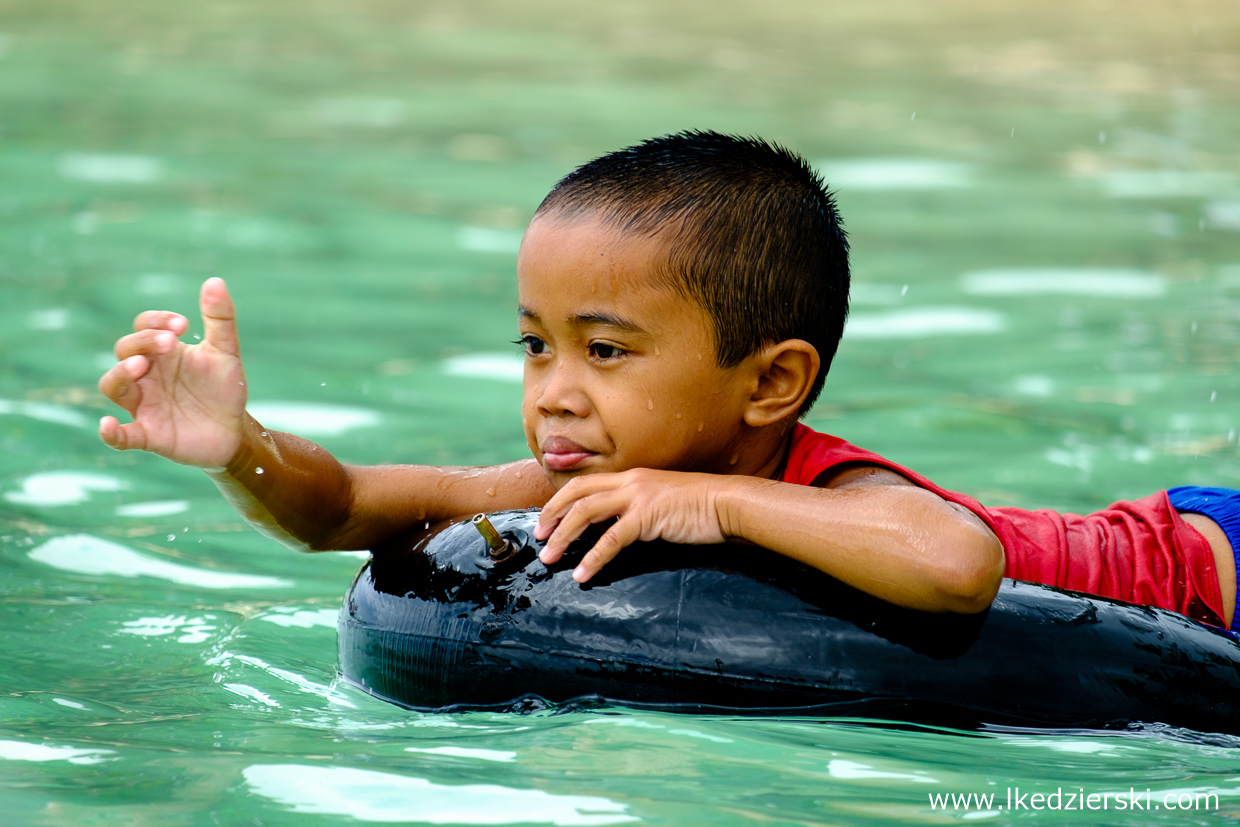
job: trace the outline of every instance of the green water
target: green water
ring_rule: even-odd
[[[1233,3],[616,3],[111,2],[9,0],[0,11],[0,825],[560,824],[866,824],[957,822],[970,813],[931,809],[929,794],[1068,792],[1218,792],[1218,803],[1191,812],[986,810],[971,816],[1090,824],[1213,823],[1240,819],[1240,751],[1188,733],[940,732],[836,721],[711,718],[614,711],[555,715],[413,715],[343,686],[336,675],[334,617],[357,556],[297,556],[248,531],[199,473],[100,445],[93,424],[106,407],[92,386],[134,313],[152,306],[192,312],[200,280],[224,275],[237,297],[254,401],[267,425],[301,431],[350,461],[486,463],[523,456],[512,362],[514,249],[523,223],[549,186],[576,163],[641,138],[691,126],[765,135],[803,152],[836,184],[853,243],[857,287],[852,325],[811,422],[991,503],[1082,510],[1180,483],[1240,484],[1235,373],[1240,325],[1240,14]]]

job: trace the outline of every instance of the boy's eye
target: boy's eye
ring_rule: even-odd
[[[595,358],[602,360],[613,359],[623,355],[624,351],[613,345],[602,343],[592,343],[589,347],[590,354]]]
[[[515,344],[522,345],[527,355],[539,355],[546,351],[546,343],[538,337],[528,334],[521,337]]]

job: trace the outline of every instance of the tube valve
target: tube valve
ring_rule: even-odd
[[[511,556],[515,551],[511,543],[504,538],[495,528],[484,513],[479,513],[471,520],[474,526],[486,541],[491,559],[497,562],[504,560]]]

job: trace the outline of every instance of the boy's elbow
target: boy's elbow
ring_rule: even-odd
[[[989,608],[996,596],[1002,579],[1002,565],[959,574],[945,592],[945,608],[949,611],[964,614],[975,614]]]
[[[964,536],[957,539],[956,554],[949,555],[949,559],[954,558],[954,564],[943,571],[939,590],[943,600],[945,610],[965,614],[975,614],[988,608],[996,597],[1005,571],[1005,558],[1002,545],[989,528],[983,525],[968,526]]]

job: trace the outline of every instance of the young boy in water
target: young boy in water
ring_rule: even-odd
[[[118,363],[100,379],[100,390],[135,418],[129,425],[104,416],[99,435],[114,449],[143,449],[205,470],[232,504],[261,531],[299,550],[366,549],[418,525],[501,509],[543,506],[536,532],[549,565],[592,523],[616,519],[573,571],[583,583],[630,543],[659,538],[678,543],[746,542],[797,559],[878,597],[914,609],[971,613],[988,607],[1005,575],[1171,609],[1218,626],[1229,627],[1236,607],[1234,544],[1240,536],[1240,494],[1217,489],[1176,489],[1085,516],[985,507],[873,453],[797,424],[818,395],[844,327],[849,287],[847,243],[831,197],[807,163],[783,149],[755,140],[692,131],[655,139],[586,164],[556,185],[531,220],[518,255],[519,329],[526,356],[522,418],[533,459],[489,468],[343,466],[321,448],[295,436],[266,430],[245,412],[246,392],[232,302],[221,279],[207,280],[200,293],[205,337],[197,346],[177,341],[189,328],[185,316],[163,311],[143,312],[115,347]]]

